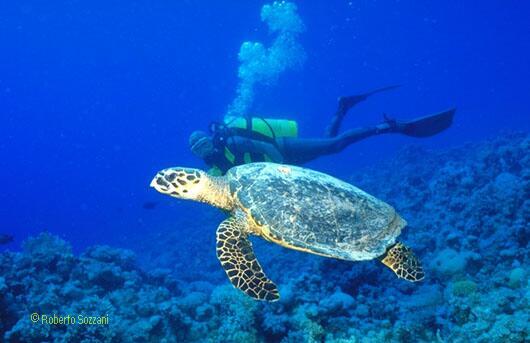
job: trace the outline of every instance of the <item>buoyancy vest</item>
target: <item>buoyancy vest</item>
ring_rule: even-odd
[[[298,126],[296,121],[284,119],[275,119],[256,117],[228,117],[224,119],[224,125],[227,137],[223,137],[223,145],[216,148],[222,149],[222,160],[215,162],[209,172],[215,175],[225,174],[228,169],[234,166],[248,163],[265,161],[268,162],[278,162],[273,160],[267,154],[263,154],[247,151],[245,151],[245,147],[237,147],[230,149],[227,143],[230,137],[239,136],[268,143],[278,147],[277,138],[290,137],[297,137],[298,133]]]
[[[265,140],[270,139],[274,139],[284,137],[297,137],[298,133],[298,129],[297,122],[293,120],[264,118],[255,116],[245,117],[233,117],[227,116],[224,120],[225,125],[230,129],[234,130],[239,133],[244,132],[254,138],[259,139],[259,137],[265,137]]]

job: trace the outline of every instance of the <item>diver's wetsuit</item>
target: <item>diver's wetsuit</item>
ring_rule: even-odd
[[[225,146],[237,156],[242,156],[243,153],[250,153],[253,157],[252,162],[267,161],[271,161],[276,163],[297,164],[303,164],[321,156],[340,152],[348,146],[356,142],[374,135],[391,132],[391,125],[386,123],[373,127],[352,129],[333,137],[313,138],[292,138],[284,137],[276,138],[276,144],[240,136],[231,136],[226,139]],[[221,151],[218,151],[212,161],[205,161],[210,165],[218,165],[224,174],[231,167],[237,165],[246,163],[237,157],[234,163],[228,163]],[[226,162],[223,164],[219,163],[222,161]],[[265,159],[261,156],[267,156]]]
[[[375,135],[389,133],[400,133],[416,137],[427,137],[442,131],[451,125],[455,109],[416,119],[409,122],[399,122],[386,118],[384,122],[376,126],[352,129],[338,134],[342,121],[349,109],[369,96],[375,93],[396,88],[398,86],[390,86],[360,95],[339,98],[339,106],[330,124],[326,129],[324,137],[320,138],[307,138],[279,137],[271,141],[267,141],[234,135],[227,136],[224,145],[235,157],[229,162],[221,149],[216,149],[216,153],[205,163],[216,166],[224,174],[230,167],[250,162],[269,161],[278,163],[297,164],[303,164],[321,156],[338,153],[350,145],[361,140]],[[244,160],[243,154],[252,155],[252,160]]]
[[[284,155],[285,151],[281,151],[278,149],[279,145],[277,146],[268,142],[250,138],[239,136],[232,136],[227,138],[226,144],[229,149],[238,155],[241,153],[249,153],[255,155],[267,155],[270,160],[277,163],[284,163]],[[254,159],[253,162],[262,161],[264,159]],[[277,137],[276,141],[280,140]]]
[[[371,136],[383,133],[391,132],[389,124],[382,124],[375,127],[359,128],[349,130],[339,135],[322,138],[280,138],[278,143],[282,150],[284,159],[284,163],[291,164],[303,164],[321,156],[340,152],[348,146],[354,143]]]
[[[397,127],[389,121],[374,127],[357,128],[349,130],[339,135],[340,127],[345,116],[350,109],[357,104],[365,100],[371,95],[381,92],[397,88],[400,86],[388,86],[364,94],[338,98],[339,102],[337,110],[326,130],[324,138],[311,138],[307,139],[301,138],[284,138],[279,140],[279,144],[282,148],[285,163],[294,164],[302,164],[324,155],[337,153],[354,143],[374,135],[385,133],[394,132]]]
[[[338,107],[327,129],[323,138],[300,138],[284,137],[276,138],[276,145],[271,143],[239,136],[232,136],[228,138],[226,143],[230,150],[250,152],[256,155],[268,156],[270,160],[277,163],[298,164],[303,164],[321,156],[340,152],[348,146],[356,142],[374,135],[384,133],[390,132],[391,128],[390,124],[386,123],[373,127],[351,129],[339,135],[338,133],[343,120],[348,111],[357,104],[365,100],[371,95],[381,92],[397,88],[399,86],[388,86],[363,94],[339,98]]]

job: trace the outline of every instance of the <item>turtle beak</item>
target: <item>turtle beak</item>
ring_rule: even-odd
[[[165,180],[164,174],[159,172],[153,179],[150,184],[150,187],[152,187],[156,189],[156,190],[160,192],[164,192],[168,190],[170,188],[170,184]]]
[[[153,178],[153,179],[150,184],[150,188],[151,187],[155,188],[156,182],[157,177]]]

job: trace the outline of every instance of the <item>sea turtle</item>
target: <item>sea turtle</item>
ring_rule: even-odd
[[[210,204],[226,211],[230,215],[218,226],[216,252],[223,268],[234,286],[253,298],[260,300],[274,301],[280,299],[276,285],[265,275],[255,256],[248,236],[252,234],[291,249],[339,259],[355,261],[377,259],[394,271],[397,276],[413,282],[423,279],[424,273],[419,261],[409,248],[395,239],[407,223],[396,212],[393,207],[379,200],[354,186],[323,173],[301,167],[263,162],[242,165],[230,169],[225,176],[211,176],[201,170],[177,167],[165,169],[157,173],[150,185],[158,191],[176,198],[193,200]]]

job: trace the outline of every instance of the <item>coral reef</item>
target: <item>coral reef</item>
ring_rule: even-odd
[[[138,342],[159,337],[174,342],[178,336],[169,320],[179,322],[178,313],[173,313],[171,303],[180,292],[177,283],[167,274],[147,274],[135,267],[133,252],[102,246],[92,247],[79,257],[73,256],[69,245],[55,236],[44,233],[25,242],[23,253],[4,253],[0,255],[0,270],[3,282],[1,298],[7,305],[0,308],[0,316],[6,325],[1,328],[4,340],[8,342],[41,342],[46,341],[65,342],[112,341],[131,341]],[[82,325],[78,319],[76,325],[46,325],[41,322],[31,323],[31,313],[50,316],[81,315],[91,317],[108,315],[109,321],[108,325]],[[161,316],[167,318],[164,322],[160,321]]]
[[[395,159],[351,175],[351,182],[394,205],[410,223],[402,237],[424,261],[427,278],[417,285],[400,280],[376,261],[357,263],[329,259],[284,249],[259,240],[254,241],[257,254],[268,275],[278,283],[282,298],[276,303],[255,302],[234,289],[225,278],[215,259],[213,238],[215,228],[222,216],[212,211],[200,220],[187,220],[188,234],[159,231],[155,239],[144,241],[142,260],[152,261],[139,267],[133,252],[104,246],[91,247],[79,256],[74,255],[69,245],[57,237],[45,233],[27,240],[22,252],[4,252],[0,254],[0,337],[7,342],[146,342],[384,342],[524,342],[530,339],[529,243],[530,231],[530,135],[504,135],[493,140],[444,151],[424,151],[415,147],[405,148]],[[35,325],[30,318],[32,312],[62,315],[68,314],[109,315],[109,325]],[[173,249],[177,245],[187,249]]]

